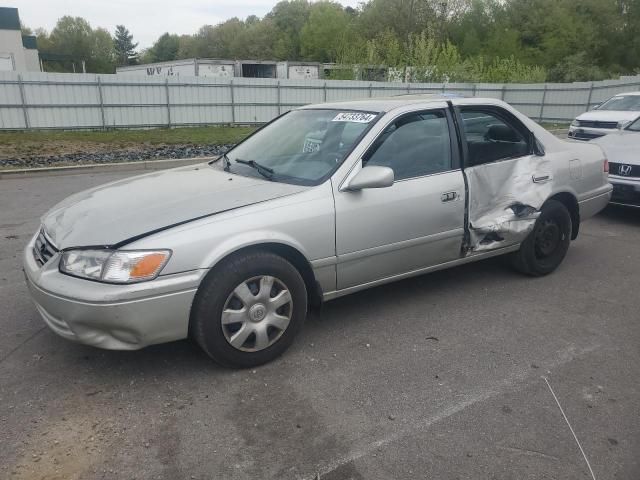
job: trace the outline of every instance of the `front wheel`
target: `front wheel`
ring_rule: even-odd
[[[570,214],[564,204],[555,200],[549,200],[542,206],[540,215],[536,222],[533,230],[521,245],[520,249],[511,255],[511,264],[520,272],[533,276],[542,276],[551,273],[560,265],[567,253],[571,239],[572,225]]]
[[[191,329],[193,337],[208,355],[217,362],[227,367],[247,368],[266,363],[279,356],[289,347],[304,321],[307,309],[307,294],[304,282],[296,268],[283,258],[269,252],[251,252],[228,259],[214,269],[204,281],[195,299],[191,319]]]

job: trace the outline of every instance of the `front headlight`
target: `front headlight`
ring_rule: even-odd
[[[124,251],[112,250],[87,250],[72,250],[64,252],[60,261],[59,270],[63,273],[74,276],[109,283],[127,284],[150,280],[156,278],[171,256],[171,250]]]
[[[569,124],[573,127],[577,127],[580,126],[580,123],[577,119],[575,120]]]

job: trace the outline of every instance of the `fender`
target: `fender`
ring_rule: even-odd
[[[246,231],[232,236],[215,246],[204,258],[202,265],[198,268],[207,269],[211,269],[223,259],[232,254],[247,247],[258,246],[262,244],[281,244],[292,248],[296,250],[310,263],[309,257],[308,253],[301,243],[285,233],[271,230]]]

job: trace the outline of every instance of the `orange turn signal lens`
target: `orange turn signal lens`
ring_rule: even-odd
[[[116,251],[109,256],[102,269],[102,280],[106,282],[119,283],[131,283],[155,279],[167,263],[171,255],[171,250],[142,250],[140,251]]]
[[[130,278],[145,278],[154,276],[164,263],[167,257],[167,253],[152,253],[138,260],[132,267],[130,271]]]

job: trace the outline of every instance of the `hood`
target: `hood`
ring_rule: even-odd
[[[72,195],[52,208],[42,219],[44,229],[58,248],[89,246],[113,246],[131,239],[172,226],[225,211],[293,194],[310,187],[293,185],[231,174],[224,171],[217,165],[200,164],[146,174],[117,181]]]
[[[575,120],[600,121],[607,121],[611,122],[630,121],[634,120],[640,116],[640,112],[636,111],[625,111],[603,110],[592,110],[579,115]]]
[[[636,165],[640,165],[640,133],[627,131],[623,131],[600,137],[591,141],[590,143],[597,143],[604,151],[607,158],[610,162]]]

